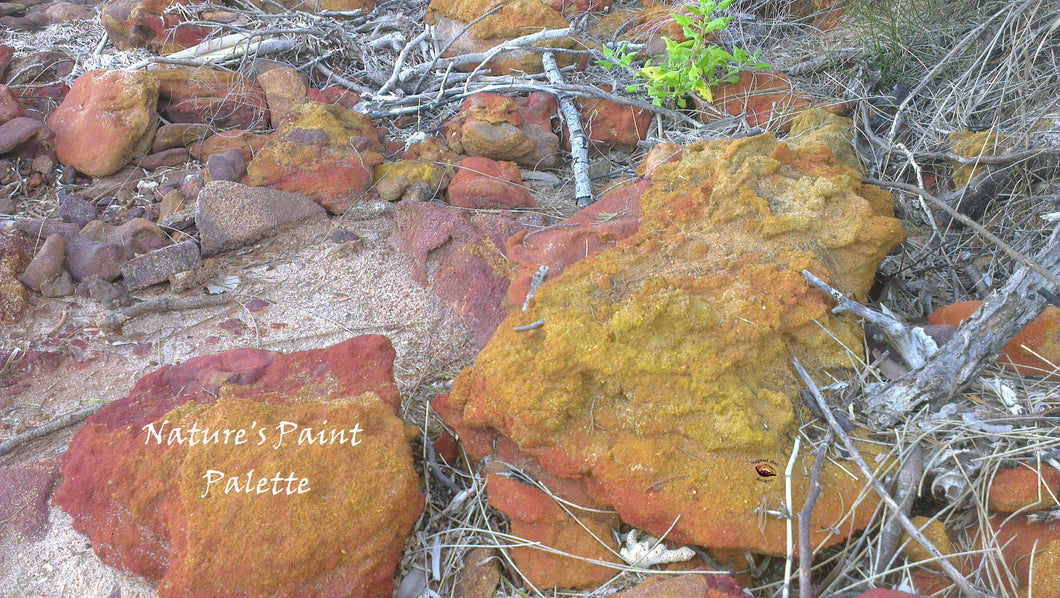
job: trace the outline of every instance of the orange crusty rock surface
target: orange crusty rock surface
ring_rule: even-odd
[[[500,432],[558,476],[585,480],[594,499],[613,505],[625,522],[678,542],[783,555],[785,522],[761,511],[782,509],[784,474],[801,412],[794,402],[801,387],[789,366],[796,356],[820,382],[840,377],[861,354],[862,334],[856,323],[830,314],[831,302],[801,278],[805,268],[842,290],[864,299],[881,259],[905,237],[887,192],[861,183],[861,171],[848,141],[849,120],[812,109],[795,120],[790,137],[780,142],[771,134],[728,141],[704,141],[685,148],[681,161],[659,167],[640,202],[640,230],[613,247],[575,263],[538,289],[528,311],[511,313],[473,365],[458,377],[447,402],[464,434]],[[824,490],[814,511],[813,544],[836,543],[864,524],[874,506],[870,500],[851,513],[865,482],[830,463],[823,473]],[[793,475],[794,510],[800,509],[806,495],[812,454],[804,450]],[[514,329],[541,320],[543,325],[530,331]]]

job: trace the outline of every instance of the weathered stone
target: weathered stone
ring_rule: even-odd
[[[264,127],[267,123],[267,106],[264,93],[258,85],[236,73],[207,67],[193,68],[182,67],[155,70],[159,81],[158,110],[173,123],[202,123],[221,128],[251,129]]]
[[[515,162],[521,166],[535,169],[556,167],[560,164],[559,139],[552,131],[551,120],[556,114],[555,101],[549,94],[533,93],[524,98],[512,98],[490,93],[478,93],[465,100],[460,113],[446,124],[446,140],[452,150],[472,156]]]
[[[0,323],[7,324],[16,322],[21,316],[27,305],[26,290],[22,283],[17,278],[23,271],[30,259],[29,250],[18,233],[0,232]]]
[[[958,156],[973,159],[982,157],[995,156],[1005,153],[1008,148],[1004,135],[993,129],[979,132],[973,132],[964,130],[951,132],[949,138],[951,151]],[[953,173],[951,178],[954,188],[959,189],[967,185],[970,180],[983,171],[984,166],[972,163],[964,164],[954,159],[953,164]]]
[[[288,124],[256,154],[247,166],[246,184],[253,186],[265,186],[284,191],[302,193],[333,213],[343,213],[356,203],[363,202],[365,194],[371,184],[374,166],[383,163],[378,135],[368,116],[338,106],[307,102],[294,108],[296,118]]]
[[[590,147],[605,153],[610,147],[629,151],[634,150],[639,142],[646,139],[652,116],[648,110],[618,104],[607,99],[579,97],[577,102],[586,134],[590,141]],[[605,87],[604,90],[610,91],[610,87]]]
[[[69,2],[56,2],[49,5],[44,9],[43,14],[47,24],[57,24],[80,20],[91,20],[95,18],[95,12],[90,10],[82,5]]]
[[[51,298],[68,296],[73,294],[76,289],[72,278],[68,272],[64,270],[55,277],[41,283],[40,290],[42,296]]]
[[[300,74],[289,66],[281,66],[264,72],[258,75],[257,82],[264,91],[269,112],[269,120],[272,127],[277,130],[286,122],[294,118],[294,107],[306,101],[307,86]]]
[[[28,117],[16,117],[0,125],[0,154],[6,154],[34,141],[52,138],[51,130],[42,122]]]
[[[460,577],[454,591],[455,598],[495,598],[501,578],[500,555],[495,548],[479,547],[469,552],[459,573]]]
[[[191,157],[189,151],[183,147],[177,147],[149,154],[145,156],[137,162],[138,166],[148,171],[153,171],[159,168],[168,166],[173,167],[187,163]]]
[[[29,114],[21,104],[17,98],[6,85],[0,85],[0,126],[16,117],[29,117]]]
[[[210,180],[218,180],[238,182],[246,174],[246,163],[240,150],[233,149],[222,153],[210,155],[207,159],[206,177]]]
[[[200,233],[203,255],[210,255],[229,248],[254,241],[268,234],[275,234],[287,225],[304,222],[324,215],[323,209],[302,195],[271,189],[249,187],[238,183],[226,181],[212,181],[206,185],[198,195],[195,212],[196,225]]]
[[[171,53],[197,44],[213,31],[213,28],[183,24],[180,10],[169,10],[180,5],[193,5],[199,3],[195,0],[113,0],[105,6],[100,18],[101,23],[107,31],[110,38],[119,49],[127,50],[145,47],[161,54]]]
[[[146,253],[126,262],[121,269],[123,277],[123,284],[128,291],[135,291],[168,280],[169,276],[195,267],[201,260],[198,243],[192,240],[188,240]]]
[[[808,95],[794,90],[786,76],[778,71],[747,71],[740,74],[737,83],[724,82],[712,90],[713,100],[708,107],[704,107],[701,111],[704,120],[708,122],[718,119],[717,112],[722,117],[732,116],[743,117],[749,126],[771,131],[785,132],[790,129],[793,118],[811,106],[811,100]]]
[[[458,171],[449,185],[447,190],[448,202],[455,206],[476,209],[509,209],[534,206],[534,200],[522,182],[518,167],[513,162],[502,162],[480,157],[469,157],[460,162]]]
[[[16,543],[39,540],[43,538],[49,527],[49,503],[60,476],[59,457],[48,457],[38,460],[20,464],[0,467],[0,542],[14,538]]]
[[[201,142],[212,135],[211,126],[201,123],[173,123],[161,125],[157,130],[151,152],[154,153],[178,147],[188,147],[197,142]]]
[[[430,186],[432,190],[439,191],[445,188],[446,169],[437,163],[423,160],[402,160],[402,161],[380,164],[374,168],[373,176],[375,188],[381,199],[388,201],[395,201],[401,198],[408,188],[418,183],[424,183]]]
[[[141,254],[169,243],[168,235],[156,224],[144,218],[134,218],[117,227],[107,230],[105,240],[123,247],[135,254]]]
[[[98,215],[95,205],[83,199],[78,195],[74,193],[65,193],[59,192],[62,197],[59,208],[59,217],[64,222],[73,223],[81,227],[85,226],[89,222],[95,219]]]
[[[153,110],[158,99],[158,78],[151,72],[139,71],[103,70],[86,73],[77,78],[63,102],[49,117],[48,126],[56,134],[53,143],[59,160],[85,174],[93,176],[103,176],[115,173],[132,160],[145,155],[151,145],[158,119]]]
[[[862,333],[855,323],[831,314],[831,301],[802,278],[804,268],[857,298],[867,295],[880,260],[905,237],[887,192],[861,184],[861,172],[842,164],[809,124],[838,117],[797,119],[784,143],[769,134],[730,141],[705,141],[685,148],[680,162],[659,167],[640,201],[640,229],[614,246],[567,267],[559,277],[537,288],[533,307],[509,314],[471,368],[457,378],[448,400],[466,430],[494,431],[508,438],[558,476],[585,479],[592,497],[615,508],[627,524],[679,543],[784,554],[785,522],[756,516],[755,508],[781,508],[785,483],[783,476],[762,474],[762,466],[777,469],[791,457],[791,434],[798,421],[793,403],[801,386],[789,365],[793,354],[816,376],[839,375],[849,367],[849,351],[862,345]],[[811,530],[814,546],[833,544],[867,523],[875,507],[866,503],[847,513],[866,482],[826,464]],[[803,453],[792,479],[793,509],[798,510],[806,497],[813,454]],[[831,524],[849,514],[841,533],[833,534]],[[544,320],[540,328],[515,329]]]
[[[647,578],[632,589],[614,594],[612,598],[746,598],[748,595],[731,576],[715,574],[687,574],[678,576],[662,575],[657,575]]]
[[[63,272],[63,263],[65,255],[65,242],[63,236],[59,234],[51,234],[45,241],[20,278],[21,281],[33,290],[40,291],[42,284],[54,280]]]
[[[97,276],[105,281],[112,281],[121,275],[121,266],[134,256],[131,251],[119,244],[105,242],[96,240],[82,234],[76,234],[66,238],[66,255],[65,262],[66,268],[75,280],[81,281],[93,276]]]
[[[87,420],[63,457],[63,483],[53,501],[74,516],[74,528],[88,535],[103,562],[159,582],[159,596],[239,594],[391,597],[394,573],[407,536],[424,505],[399,412],[400,400],[392,373],[394,351],[383,336],[361,336],[328,348],[284,354],[246,348],[163,367],[141,379],[126,398],[115,401]],[[244,430],[243,444],[209,436],[205,431]],[[170,432],[179,427],[188,435],[196,425],[199,443],[177,442]],[[268,481],[259,486],[256,480],[290,475],[294,483]],[[282,421],[297,427],[296,433],[280,436]],[[207,485],[214,471],[226,477],[225,482]],[[238,480],[242,490],[231,492],[228,476]]]
[[[988,500],[988,507],[991,512],[997,513],[1034,512],[1058,507],[1057,498],[1060,494],[1060,472],[1051,466],[1037,467],[1033,464],[1024,464],[1013,468],[998,469],[991,482]]]
[[[107,309],[115,309],[127,303],[129,299],[128,294],[124,286],[106,281],[97,276],[90,276],[78,284],[75,289],[75,295],[88,297],[98,302]]]
[[[1001,564],[1015,575],[1018,586],[1014,587],[1007,575],[1002,576],[998,582],[1009,594],[1032,595],[1036,597],[1060,598],[1060,521],[1030,521],[1025,516],[995,515],[988,519],[989,530],[976,530],[975,535],[981,546],[988,546],[991,553],[1000,553]],[[973,553],[973,564],[978,567],[982,558],[981,553]],[[985,533],[989,543],[983,544]]]
[[[189,150],[193,158],[206,161],[209,156],[235,149],[239,150],[245,161],[249,162],[265,145],[269,140],[273,138],[275,134],[262,134],[239,130],[229,130],[210,136],[205,141],[192,143]]]
[[[1060,308],[1050,305],[1043,310],[1042,314],[1018,333],[1002,349],[996,363],[1000,366],[1014,369],[1022,376],[1042,376],[1049,380],[1060,380],[1060,373],[1055,370],[1060,361]],[[973,314],[981,305],[982,301],[965,301],[938,308],[928,316],[928,323],[932,325],[944,325],[959,326]]]

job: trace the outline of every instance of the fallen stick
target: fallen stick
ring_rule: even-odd
[[[820,479],[828,447],[832,439],[832,434],[830,430],[827,435],[822,441],[815,452],[815,459],[810,472],[810,485],[805,503],[799,514],[799,528],[798,533],[800,578],[799,594],[800,598],[814,598],[814,592],[811,569],[813,556],[813,551],[810,541],[810,525],[813,511],[819,496],[823,488]]]
[[[893,513],[895,518],[910,537],[919,544],[933,557],[944,575],[961,590],[961,595],[970,598],[986,598],[994,596],[972,585],[964,576],[920,531],[901,510],[901,508],[889,494],[861,456],[855,444],[836,419],[817,386],[798,360],[794,359],[792,364],[807,387],[827,421],[832,432],[841,440],[851,459],[869,482],[876,493]]]
[[[19,446],[80,422],[102,409],[107,403],[102,403],[67,414],[12,438],[0,444],[0,456],[7,454]]]
[[[575,199],[578,207],[586,207],[594,202],[588,168],[588,139],[581,122],[580,114],[572,97],[568,94],[553,91],[559,105],[560,113],[567,125],[570,136],[571,152],[573,160],[572,168],[575,182]],[[553,52],[547,51],[542,54],[542,62],[546,74],[550,83],[557,88],[562,88],[565,82],[559,70]]]
[[[414,47],[428,38],[432,34],[432,29],[428,24],[421,33],[407,43],[401,50],[397,56],[391,76],[380,88],[376,95],[381,96],[386,94],[398,83],[402,68],[409,52]]]
[[[99,316],[96,321],[99,328],[109,335],[121,335],[124,324],[136,317],[149,313],[190,310],[223,305],[233,300],[234,296],[230,293],[224,293],[217,295],[206,295],[189,298],[161,298],[144,302]]]

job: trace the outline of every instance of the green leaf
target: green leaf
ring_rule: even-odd
[[[678,14],[674,14],[672,17],[675,22],[683,27],[691,25],[693,21],[692,17],[685,15]]]
[[[610,61],[602,60],[600,60],[596,62],[597,65],[607,69],[615,68],[616,64]]]

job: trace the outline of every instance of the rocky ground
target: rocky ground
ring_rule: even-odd
[[[922,4],[736,1],[718,43],[758,49],[771,67],[717,88],[713,103],[679,111],[625,90],[633,71],[597,67],[600,43],[627,40],[645,56],[664,52],[662,37],[681,36],[673,5],[645,2],[368,2],[227,4],[118,0],[100,5],[45,1],[0,4],[0,451],[0,596],[309,595],[401,596],[649,596],[926,595],[1060,596],[1055,365],[1060,358],[1055,243],[1058,131],[1055,6],[1046,2]],[[357,453],[312,446],[289,451],[152,442],[144,427],[164,420],[261,430],[263,440],[290,419],[306,429],[366,428]],[[316,495],[200,496],[203,470],[220,466],[307,470]],[[890,310],[874,316],[847,300],[857,319],[830,311],[844,297]],[[841,291],[831,297],[805,280],[804,269]],[[541,52],[551,47],[558,67],[543,74]]]

